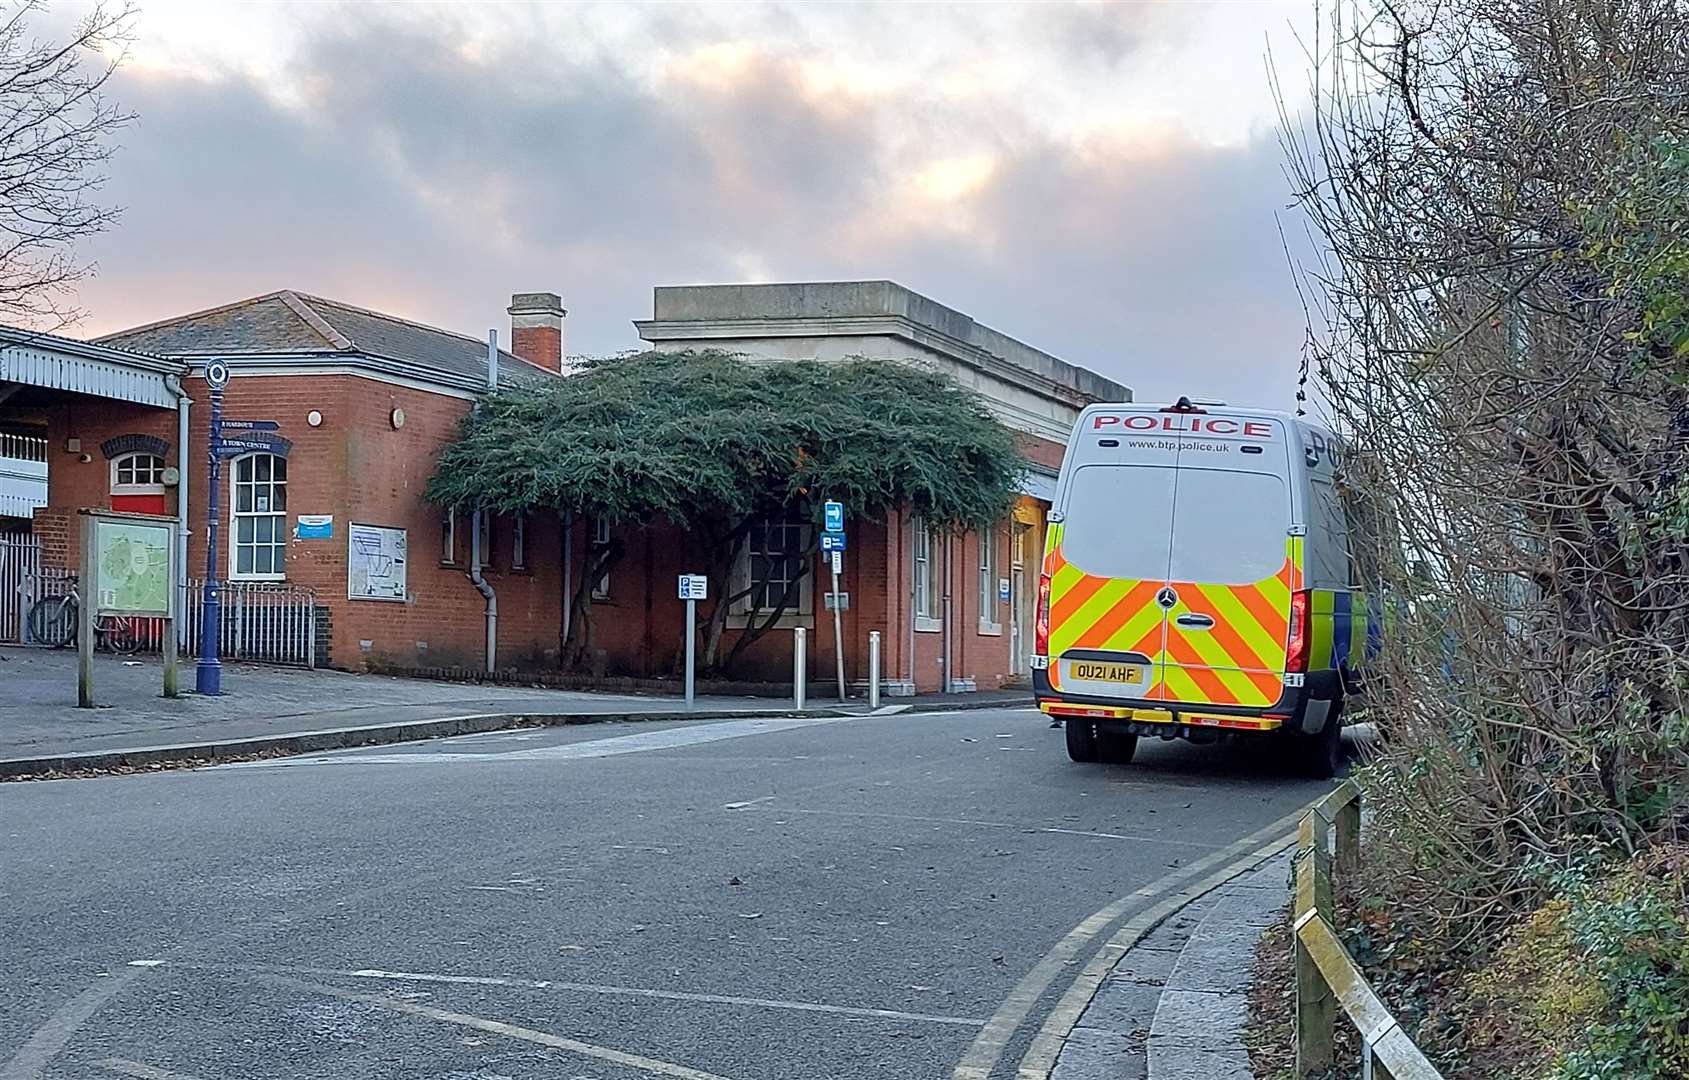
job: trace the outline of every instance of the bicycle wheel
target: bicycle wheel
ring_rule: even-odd
[[[112,651],[119,654],[128,655],[139,651],[144,643],[143,637],[139,630],[136,620],[118,617],[112,620],[104,632],[105,642]]]
[[[44,598],[36,602],[31,609],[29,617],[29,629],[33,642],[51,647],[62,647],[74,641],[77,622],[77,603],[71,596]]]

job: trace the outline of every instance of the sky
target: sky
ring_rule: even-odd
[[[653,285],[889,278],[1032,345],[1131,385],[1141,401],[1188,395],[1281,409],[1292,406],[1304,324],[1280,230],[1296,233],[1265,60],[1270,45],[1288,87],[1301,82],[1295,36],[1312,11],[1306,1],[1172,4],[237,4],[140,0],[130,55],[110,93],[140,118],[120,136],[104,196],[125,209],[118,226],[80,249],[98,270],[78,291],[89,336],[288,287],[482,336],[507,329],[510,293],[551,290],[564,296],[570,354],[605,354],[641,346],[631,320],[650,317]]]

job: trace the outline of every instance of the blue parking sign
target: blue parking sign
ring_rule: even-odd
[[[820,551],[825,552],[845,551],[847,547],[846,534],[839,532],[828,532],[821,535]]]

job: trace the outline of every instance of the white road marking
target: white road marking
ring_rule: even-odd
[[[781,813],[795,813],[816,816],[860,817],[934,824],[946,824],[1011,829],[1016,831],[1119,840],[1184,847],[1218,849],[1222,845],[1186,840],[1179,840],[1152,836],[1069,829],[976,819],[918,816],[878,812],[782,808]]]
[[[677,1080],[728,1080],[720,1075],[672,1063],[502,1022],[375,995],[350,992],[334,987],[273,975],[261,976],[265,981],[290,986],[313,993],[487,1032],[558,1049]]]
[[[810,718],[784,717],[750,718],[663,729],[552,746],[482,753],[424,752],[409,753],[373,752],[356,749],[331,753],[230,763],[220,768],[289,768],[314,765],[400,765],[544,762],[602,758],[649,751],[672,749],[736,738],[851,721],[857,716]]]
[[[770,801],[778,797],[775,795],[768,795],[762,797],[745,801],[724,804],[723,809],[730,810],[738,810]]]
[[[1098,910],[1069,932],[1020,980],[965,1053],[953,1072],[953,1080],[989,1080],[1007,1047],[1035,1005],[1066,966],[1088,944],[1135,905],[1167,893],[1171,888],[1219,865],[1246,858],[1253,846],[1279,838],[1291,829],[1306,809],[1302,808],[1241,839],[1143,887]]]
[[[0,1070],[0,1080],[37,1080],[42,1074],[48,1062],[60,1052],[81,1025],[87,1021],[102,1005],[144,972],[140,968],[100,980],[56,1010],[41,1027],[36,1030],[17,1053]]]
[[[179,969],[287,976],[305,976],[417,983],[479,986],[556,991],[815,1013],[866,1019],[879,1019],[980,1028],[986,1023],[982,1019],[800,1001],[693,992],[675,991],[575,981],[394,971],[372,968],[348,970],[270,965],[226,965],[185,962],[160,962]],[[562,946],[579,950],[581,946]]]
[[[662,990],[564,981],[515,979],[502,977],[461,976],[365,969],[356,971],[332,973],[353,977],[384,980],[566,990],[589,993],[702,1003],[734,1005],[849,1016],[863,1018],[912,1021],[982,1028],[986,1021],[979,1019],[905,1012],[894,1010],[842,1006],[808,1002]]]
[[[121,1058],[108,1058],[95,1063],[103,1070],[121,1075],[139,1078],[143,1080],[198,1080],[198,1078],[172,1070],[164,1069]]]

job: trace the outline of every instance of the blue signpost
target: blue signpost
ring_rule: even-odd
[[[824,530],[821,540],[822,551],[828,554],[831,568],[831,605],[833,609],[834,641],[838,696],[841,702],[846,700],[841,612],[843,599],[839,591],[842,553],[846,548],[844,528],[844,505],[837,500],[826,500],[823,506],[823,518]]]
[[[229,376],[227,363],[212,360],[206,367],[206,379],[210,392],[210,420],[208,444],[207,533],[207,568],[203,592],[200,655],[196,671],[196,693],[203,695],[221,695],[221,667],[218,655],[220,637],[219,516],[221,463],[223,458],[222,433],[223,393]]]

